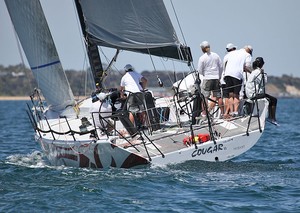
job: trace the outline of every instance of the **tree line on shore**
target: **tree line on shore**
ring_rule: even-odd
[[[33,90],[37,87],[37,83],[33,77],[31,70],[25,67],[21,64],[18,65],[5,67],[0,64],[0,96],[29,96]],[[171,71],[143,71],[142,74],[144,76],[148,79],[148,87],[158,87],[158,83],[157,76],[164,83],[164,87],[168,88],[172,86],[173,82],[182,78],[188,73],[186,72],[177,72],[175,73]],[[86,95],[86,83],[89,85],[93,84],[93,81],[91,77],[87,77],[87,73],[84,71],[66,70],[66,74],[70,84],[72,90],[75,96],[79,96]],[[273,85],[276,89],[275,96],[280,96],[280,94],[287,94],[288,97],[288,91],[286,91],[286,85],[290,85],[294,87],[300,91],[300,78],[296,78],[292,76],[284,75],[280,77],[268,76],[268,85]],[[118,88],[123,73],[116,72],[118,71],[111,70],[105,79],[104,84],[105,88]]]

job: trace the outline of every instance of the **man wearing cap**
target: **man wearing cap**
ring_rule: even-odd
[[[143,91],[146,87],[147,83],[147,79],[140,74],[141,73],[136,72],[132,66],[133,65],[127,64],[124,68],[125,72],[124,76],[121,79],[120,88],[121,94],[120,92],[121,99],[124,99],[126,94],[129,92],[133,92],[132,93]]]
[[[222,72],[223,68],[222,67],[222,62],[218,54],[215,53],[210,51],[210,45],[207,41],[203,41],[200,45],[201,51],[202,49],[203,55],[199,58],[198,62],[198,66],[197,70],[199,74],[203,76],[203,80],[201,86],[201,91],[205,98],[206,98],[206,103],[212,92],[212,100],[213,100],[210,104],[208,108],[208,112],[209,111],[215,106],[215,103],[216,99],[220,107],[221,105],[222,107],[222,102],[220,88],[220,79]],[[205,116],[205,111],[201,114]]]
[[[120,89],[120,97],[122,100],[126,99],[130,92],[133,93],[141,92],[141,91],[145,90],[145,89],[147,85],[147,79],[140,74],[141,73],[136,72],[131,64],[127,64],[124,68],[125,73],[123,77],[121,78]],[[139,118],[143,124],[145,120],[145,112],[143,112],[139,114]],[[129,113],[129,118],[132,123],[136,123],[134,121],[134,117],[132,113]],[[134,98],[132,101],[137,104],[141,101]]]
[[[222,98],[224,99],[224,103],[225,113],[223,114],[228,114],[229,112],[228,101],[229,97],[229,93],[227,89],[226,88],[226,83],[224,79],[225,75],[225,71],[227,62],[227,60],[229,53],[236,50],[238,48],[233,43],[229,43],[226,45],[226,49],[227,53],[224,57],[223,60],[223,71],[220,82],[221,83],[222,93]]]
[[[225,79],[227,90],[228,88],[229,96],[229,109],[231,113],[232,116],[237,116],[238,114],[238,108],[240,100],[239,97],[240,97],[240,93],[243,83],[244,76],[244,72],[251,72],[252,67],[251,69],[252,53],[253,49],[250,45],[246,45],[245,47],[239,50],[233,51],[230,52],[223,63],[226,64],[225,71],[224,69],[225,74],[224,81]],[[228,114],[224,114],[224,118],[228,116]],[[225,111],[228,112],[228,110]]]

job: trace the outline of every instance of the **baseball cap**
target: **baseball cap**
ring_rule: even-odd
[[[124,69],[126,72],[129,71],[133,71],[134,69],[132,65],[131,64],[127,64],[124,68]]]
[[[253,49],[251,45],[247,45],[243,48],[245,49],[249,49],[250,51],[251,56],[252,55]]]
[[[254,60],[257,61],[262,64],[264,64],[265,63],[263,58],[262,57],[258,57]]]
[[[210,47],[210,43],[209,45],[208,41],[203,41],[200,45],[201,49],[202,48]]]
[[[226,49],[227,51],[233,49],[238,47],[233,44],[233,43],[229,43],[226,45]]]

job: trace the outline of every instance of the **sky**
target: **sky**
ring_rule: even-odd
[[[253,47],[253,58],[260,56],[264,58],[265,62],[265,71],[270,75],[274,76],[291,75],[295,77],[300,77],[300,69],[298,64],[300,45],[300,15],[299,11],[300,5],[300,0],[254,0],[250,1],[242,0],[211,0],[207,1],[201,0],[172,0],[180,26],[180,28],[177,22],[171,4],[171,0],[164,0],[165,4],[180,41],[186,41],[187,45],[191,47],[195,68],[197,65],[198,59],[202,54],[199,45],[202,41],[207,40],[211,46],[211,51],[216,52],[222,59],[226,53],[225,48],[227,43],[233,43],[240,48],[248,44]],[[72,0],[41,0],[42,5],[59,55],[64,69],[71,69],[80,70],[84,69],[88,66],[86,57],[84,44],[75,11],[75,7]],[[17,42],[4,0],[0,0],[0,65],[6,66],[19,64],[22,62],[20,54],[18,50]],[[114,68],[121,70],[128,63],[132,64],[137,71],[150,70],[188,70],[185,64],[178,64],[171,61],[165,61],[155,57],[151,59],[148,55],[135,54],[124,51],[120,53]],[[107,52],[105,56],[111,58],[114,52],[112,50],[104,49]],[[24,55],[25,65],[29,67]]]

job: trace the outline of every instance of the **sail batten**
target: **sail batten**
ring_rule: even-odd
[[[74,105],[75,103],[74,97],[64,71],[60,62],[58,54],[40,3],[38,0],[5,0],[6,5],[14,27],[34,76],[50,109],[59,112],[64,110],[67,106]]]
[[[59,60],[45,64],[40,65],[33,67],[31,67],[31,71],[32,70],[38,69],[50,66],[56,64],[60,63],[60,61]]]
[[[132,0],[128,1],[120,0],[112,0],[108,1],[102,0],[79,0],[85,20],[86,32],[92,42],[96,45],[124,50],[150,54],[158,56],[179,59],[188,60],[190,59],[182,58],[182,54],[177,53],[184,47],[179,40],[174,29],[164,4],[162,0]]]

